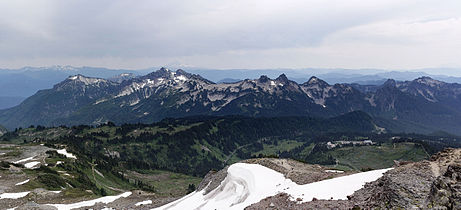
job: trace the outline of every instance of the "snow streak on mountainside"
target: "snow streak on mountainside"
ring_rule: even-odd
[[[256,164],[237,163],[230,166],[227,171],[227,176],[217,188],[205,195],[205,190],[194,192],[176,201],[156,209],[172,209],[242,209],[263,199],[281,193],[286,193],[291,196],[290,199],[300,202],[306,202],[310,201],[314,198],[321,199],[347,199],[347,196],[362,188],[365,183],[375,181],[390,169],[384,169],[366,172],[345,176],[304,185],[299,185],[284,177],[284,175],[266,167]]]

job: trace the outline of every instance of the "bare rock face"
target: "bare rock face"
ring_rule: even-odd
[[[366,184],[362,189],[357,191],[351,196],[351,200],[357,205],[363,208],[374,208],[391,209],[395,208],[410,209],[414,209],[425,208],[432,184],[436,177],[432,173],[430,161],[423,161],[417,163],[409,164],[398,167],[386,173],[379,179],[377,181]]]
[[[431,189],[430,202],[432,207],[440,209],[461,209],[461,164],[453,164],[448,166],[446,173],[442,176],[438,177],[434,182]]]
[[[381,178],[374,182],[366,184],[361,190],[357,191],[351,196],[351,200],[354,204],[366,209],[372,208],[391,209],[461,209],[461,149],[446,149],[436,154],[431,157],[430,161],[423,161],[401,165],[385,174]]]
[[[208,172],[204,178],[197,187],[196,191],[200,191],[204,189],[205,189],[205,194],[207,194],[218,187],[225,178],[227,175],[227,171],[228,167],[225,167],[225,168],[219,171],[212,171]]]

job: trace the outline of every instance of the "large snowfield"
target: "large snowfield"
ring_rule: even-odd
[[[299,185],[285,178],[283,174],[263,166],[256,164],[237,163],[229,166],[227,176],[217,188],[206,195],[203,195],[205,191],[194,192],[176,201],[156,209],[242,209],[267,197],[282,193],[288,193],[294,201],[299,197],[304,202],[312,201],[314,197],[318,199],[347,199],[347,196],[362,188],[365,183],[374,181],[381,177],[384,173],[391,169],[383,169],[360,173],[321,181],[304,185]]]

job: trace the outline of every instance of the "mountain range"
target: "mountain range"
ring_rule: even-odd
[[[111,121],[118,124],[127,123],[150,123],[159,121],[165,118],[201,115],[239,115],[259,117],[294,116],[333,117],[355,111],[363,111],[369,114],[380,127],[395,132],[411,132],[426,133],[442,131],[460,135],[461,117],[461,85],[439,81],[428,77],[421,77],[415,80],[402,82],[389,79],[383,85],[337,84],[331,85],[316,77],[312,77],[307,81],[300,84],[289,79],[283,73],[274,80],[264,75],[257,79],[247,79],[232,83],[215,83],[196,74],[192,74],[182,70],[172,71],[165,68],[161,69],[143,76],[124,75],[111,80],[80,75],[71,76],[49,89],[41,90],[25,100],[18,106],[0,111],[0,124],[10,129],[32,125],[56,125],[99,124]]]
[[[257,78],[261,75],[266,75],[274,78],[283,73],[290,79],[299,83],[303,83],[308,80],[311,76],[316,76],[331,84],[340,83],[357,83],[363,85],[380,85],[390,78],[400,81],[412,80],[424,76],[428,76],[435,79],[446,82],[454,82],[461,83],[461,78],[452,76],[440,75],[432,75],[424,72],[454,72],[458,70],[454,69],[423,69],[407,71],[394,71],[374,69],[314,69],[312,68],[300,69],[233,69],[223,70],[209,69],[194,67],[186,67],[186,71],[191,73],[198,74],[216,83],[228,83],[240,81],[249,78]],[[105,78],[113,81],[122,75],[130,75],[130,77],[142,76],[160,68],[156,67],[132,70],[124,69],[112,69],[97,67],[81,67],[65,66],[55,65],[57,66],[39,67],[25,67],[18,69],[0,69],[0,109],[10,108],[19,104],[26,98],[33,95],[39,90],[52,88],[54,84],[58,83],[70,76],[79,74],[91,77]]]

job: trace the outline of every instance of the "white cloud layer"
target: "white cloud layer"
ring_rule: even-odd
[[[0,0],[0,68],[60,64],[101,66],[121,68],[141,68],[177,62],[195,66],[215,68],[275,68],[279,67],[294,68],[312,67],[341,68],[385,68],[402,69],[436,67],[461,67],[461,2],[457,0],[436,1],[432,0],[321,0],[240,0],[224,1],[202,0],[137,1],[119,0],[68,0],[64,1],[54,0]]]

